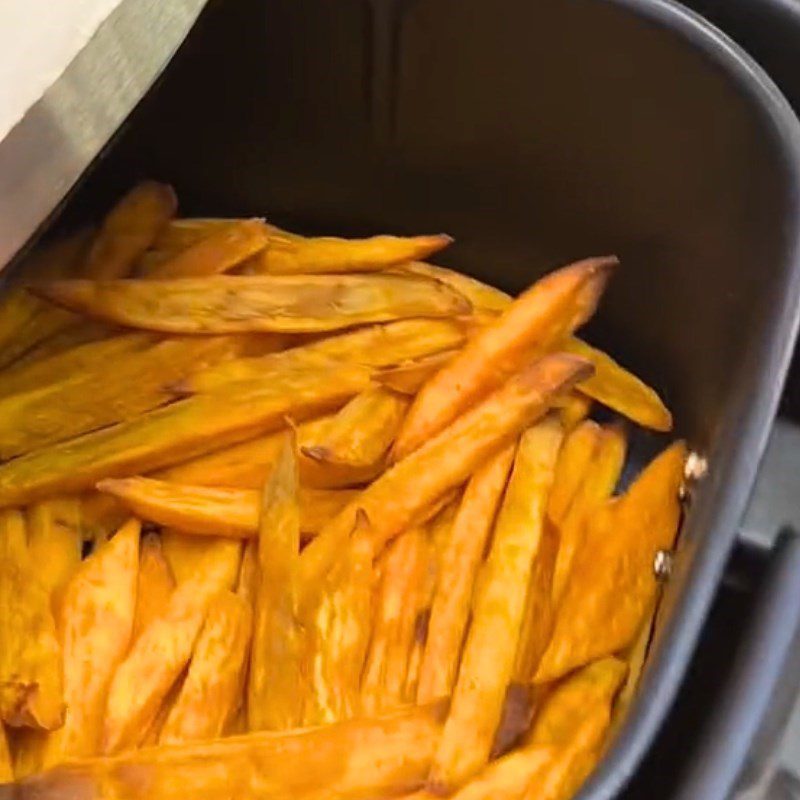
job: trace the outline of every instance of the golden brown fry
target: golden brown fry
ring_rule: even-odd
[[[499,318],[470,339],[459,355],[437,373],[422,389],[414,401],[392,451],[396,460],[403,458],[441,430],[470,405],[487,394],[534,357],[548,350],[592,315],[612,269],[618,262],[614,256],[581,261],[546,275],[514,301]]]
[[[107,479],[98,483],[98,489],[119,498],[128,508],[142,518],[178,530],[199,535],[251,538],[257,535],[260,509],[260,496],[256,490],[217,488],[190,486],[140,477],[118,479]],[[359,493],[352,490],[299,489],[298,499],[300,510],[300,531],[307,536],[313,535]]]
[[[450,695],[455,680],[463,638],[467,625],[474,582],[506,483],[517,446],[512,444],[501,450],[477,470],[468,484],[454,521],[450,540],[442,556],[441,571],[433,601],[417,696],[418,702],[427,702],[436,698]]]
[[[585,543],[576,554],[558,611],[553,636],[535,677],[537,683],[553,680],[592,660],[623,649],[633,641],[656,595],[657,585],[652,563],[658,550],[672,548],[677,533],[680,517],[679,491],[687,447],[679,441],[667,449],[646,467],[626,493],[598,511],[587,526]]]
[[[459,350],[452,349],[430,355],[417,360],[409,361],[379,369],[374,376],[374,380],[385,387],[401,394],[414,396],[432,376],[453,359]]]
[[[129,274],[137,260],[153,242],[161,230],[175,213],[177,205],[175,194],[171,187],[151,181],[146,181],[137,185],[121,199],[107,215],[88,255],[82,271],[85,277],[97,280],[123,278]]]
[[[283,733],[265,732],[232,737],[205,744],[193,744],[136,751],[113,758],[87,760],[59,768],[21,783],[15,790],[18,800],[60,800],[66,797],[94,800],[122,796],[129,800],[183,800],[187,797],[201,797],[205,800],[258,797],[267,800],[298,798],[320,800],[324,797],[357,798],[394,796],[418,787],[424,779],[441,729],[442,706],[410,707],[384,718],[351,720],[337,724]]]
[[[390,539],[409,525],[415,523],[420,512],[449,490],[460,485],[488,458],[506,445],[525,427],[543,415],[555,396],[570,389],[588,367],[584,362],[564,354],[545,357],[514,376],[481,403],[465,413],[414,453],[388,470],[332,520],[308,546],[301,557],[302,586],[313,587],[335,560],[338,550],[352,531],[357,510],[363,509],[370,523],[373,544],[377,552]]]
[[[441,234],[428,236],[400,237],[383,235],[362,239],[344,239],[332,237],[298,237],[272,236],[266,249],[247,263],[247,271],[252,273],[273,274],[299,274],[373,272],[398,264],[426,257],[444,248],[452,242],[451,236]]]
[[[564,398],[560,410],[560,415],[565,431],[569,432],[580,424],[588,415],[591,409],[593,399],[577,391]]]
[[[142,280],[105,281],[65,280],[35,286],[37,294],[65,308],[95,318],[131,327],[170,333],[242,333],[251,332],[316,333],[413,317],[450,317],[468,313],[471,307],[467,300],[442,284],[422,278],[383,274],[370,275],[290,276],[219,276],[152,281]]]
[[[179,218],[170,220],[161,230],[152,245],[152,251],[167,253],[171,256],[187,249],[214,234],[242,221],[234,218]],[[260,221],[268,228],[265,223]]]
[[[258,540],[255,538],[250,540],[244,545],[240,569],[236,585],[236,593],[245,600],[252,609],[254,605],[259,579],[258,552]]]
[[[222,581],[227,588],[233,587],[237,580],[239,565],[237,543],[225,537],[199,536],[191,535],[166,528],[161,533],[162,551],[177,584],[181,584],[192,578],[197,572],[203,569],[203,562],[207,560],[215,561],[225,566],[228,572]]]
[[[562,524],[587,473],[591,469],[594,456],[602,435],[600,425],[588,419],[567,434],[559,455],[554,482],[548,502],[547,514],[550,520],[558,527]]]
[[[0,722],[0,784],[9,783],[13,781],[15,776],[12,764],[7,735],[4,726]]]
[[[511,296],[496,287],[484,283],[472,277],[446,268],[419,261],[414,261],[399,268],[405,271],[442,281],[461,293],[471,302],[475,311],[498,313],[506,310],[513,300]]]
[[[449,715],[431,773],[432,784],[437,787],[454,789],[480,770],[487,762],[501,714],[507,686],[513,677],[515,655],[520,641],[530,574],[540,554],[548,493],[552,484],[556,460],[563,431],[557,418],[549,416],[525,432],[520,441],[507,491],[496,522],[494,536],[474,602],[472,623],[466,641]]]
[[[232,592],[224,591],[213,601],[195,646],[188,672],[176,700],[169,713],[159,738],[161,745],[214,739],[223,734],[237,707],[237,696],[240,689],[252,632],[252,614],[249,604]]]
[[[20,457],[0,466],[0,507],[32,501],[56,494],[84,491],[103,478],[151,471],[281,427],[287,415],[310,416],[345,400],[368,385],[368,374],[360,367],[339,365],[334,369],[299,370],[284,373],[280,381],[270,377],[239,385],[236,392],[226,395],[223,403],[217,395],[198,395],[155,410],[135,419]]]
[[[102,749],[104,753],[113,753],[139,744],[146,735],[166,695],[187,664],[211,602],[224,590],[230,588],[231,562],[234,576],[238,571],[240,556],[240,544],[231,541],[227,559],[205,558],[198,563],[195,574],[177,587],[162,614],[151,622],[132,646],[127,656],[117,668],[109,687],[103,729]]]
[[[135,611],[132,637],[132,641],[136,641],[144,630],[148,628],[150,623],[164,612],[175,587],[175,580],[162,551],[160,535],[148,532],[141,540]]]
[[[48,587],[38,578],[39,565],[33,563],[26,540],[25,519],[20,511],[8,510],[0,513],[0,610],[4,619],[0,629],[0,719],[11,726],[27,726],[50,730],[61,725],[64,711],[61,666],[61,650],[57,640]]]
[[[657,393],[638,378],[615,362],[610,356],[578,339],[571,337],[562,346],[565,350],[591,362],[595,368],[595,374],[579,385],[579,390],[624,416],[645,427],[660,431],[668,431],[672,429],[672,416]]]
[[[388,450],[402,422],[403,417],[408,407],[408,399],[382,387],[370,387],[355,397],[336,414],[321,431],[317,441],[301,443],[300,448],[303,455],[317,462],[358,467],[366,467],[380,463]]]
[[[59,633],[63,649],[64,694],[66,703],[65,725],[48,735],[43,744],[39,768],[45,768],[72,758],[92,756],[100,752],[100,742],[106,694],[114,672],[130,646],[136,598],[140,526],[137,520],[130,520],[113,537],[82,563],[64,590],[58,618]]]
[[[37,503],[27,509],[27,525],[28,545],[32,564],[36,565],[38,577],[52,597],[58,597],[61,590],[77,569],[81,561],[82,543],[80,512],[80,501],[76,498],[60,498]]]
[[[247,690],[247,717],[249,730],[283,730],[298,726],[302,721],[306,693],[304,684],[307,678],[303,673],[306,642],[304,632],[296,616],[297,574],[300,544],[300,513],[298,501],[298,480],[294,436],[286,431],[277,461],[263,491],[259,524],[258,554],[259,578],[255,599],[253,642]]]
[[[619,480],[625,461],[627,443],[624,431],[620,427],[608,426],[600,431],[591,463],[587,467],[570,506],[559,527],[560,541],[552,583],[553,601],[558,606],[569,579],[575,557],[583,545],[592,512],[601,506],[612,494]]]
[[[79,517],[81,533],[84,541],[93,543],[94,549],[112,536],[131,515],[122,503],[112,496],[99,492],[93,491],[79,495]]]

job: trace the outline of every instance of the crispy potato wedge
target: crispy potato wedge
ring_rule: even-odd
[[[81,564],[82,540],[80,514],[80,503],[78,498],[59,498],[38,503],[28,508],[26,515],[28,545],[31,561],[37,568],[37,575],[52,598],[58,598],[61,590]],[[58,604],[54,602],[53,608],[54,612]]]
[[[369,388],[357,395],[335,415],[321,431],[316,441],[301,443],[300,448],[303,455],[317,462],[358,467],[367,467],[380,463],[388,450],[401,424],[409,403],[405,397],[382,387]]]
[[[610,356],[578,339],[573,337],[566,340],[562,346],[565,350],[591,362],[595,368],[595,374],[577,386],[579,390],[624,416],[645,427],[660,431],[670,431],[672,427],[672,415],[656,392],[634,375],[615,362]]]
[[[93,243],[82,270],[84,276],[95,280],[123,278],[129,274],[138,258],[145,252],[176,211],[177,199],[171,187],[151,181],[146,181],[137,185],[121,199],[107,215]]]
[[[113,537],[82,563],[65,588],[58,616],[59,635],[63,649],[64,694],[66,709],[63,727],[49,733],[43,743],[39,768],[46,768],[70,759],[91,756],[99,753],[106,694],[114,672],[125,656],[131,641],[136,600],[140,526],[138,521],[131,519]]]
[[[98,489],[119,498],[128,508],[142,518],[158,524],[193,534],[239,538],[256,537],[258,530],[261,498],[256,490],[189,486],[140,477],[118,479],[107,479],[98,483]],[[314,535],[351,500],[359,493],[353,490],[333,490],[299,489],[300,531],[307,537]]]
[[[266,249],[247,263],[246,268],[250,274],[304,274],[374,272],[388,267],[428,256],[448,246],[452,241],[451,237],[440,234],[426,236],[404,237],[380,235],[362,239],[346,239],[331,237],[296,237],[272,236]]]
[[[458,509],[449,540],[442,556],[441,571],[433,600],[425,648],[420,673],[417,701],[424,703],[439,697],[449,696],[455,681],[463,639],[469,616],[473,588],[478,570],[506,484],[517,445],[511,444],[502,449],[476,470],[468,484]]]
[[[414,453],[388,470],[328,524],[303,552],[301,559],[302,586],[313,587],[336,559],[337,552],[352,530],[356,513],[359,508],[367,514],[376,551],[395,535],[414,522],[419,513],[446,492],[462,484],[485,460],[508,444],[521,430],[544,414],[554,397],[569,390],[589,367],[586,363],[567,355],[549,355],[514,376],[481,403],[465,413]]]
[[[162,552],[177,585],[184,583],[204,568],[202,563],[208,560],[215,561],[229,570],[221,582],[228,588],[233,587],[237,580],[239,567],[236,543],[225,537],[199,536],[187,534],[165,527],[161,533]]]
[[[163,612],[143,631],[115,672],[109,687],[103,727],[102,750],[106,754],[137,746],[144,739],[165,697],[187,664],[211,603],[223,590],[231,588],[229,584],[231,573],[237,574],[240,560],[240,544],[230,541],[226,559],[206,558],[199,562],[195,574],[176,588]]]
[[[258,378],[272,370],[279,370],[297,362],[318,365],[322,359],[332,359],[374,368],[378,368],[460,346],[465,338],[464,328],[457,321],[437,319],[411,319],[369,326],[325,338],[288,350],[284,353],[257,358],[241,358],[205,370],[184,381],[182,387],[187,393],[215,391],[240,381]]]
[[[548,502],[547,514],[551,522],[557,526],[562,524],[587,473],[592,467],[592,462],[598,445],[602,437],[600,425],[593,421],[587,419],[568,433],[564,440],[557,464],[555,478]]]
[[[154,619],[164,613],[175,586],[175,580],[169,565],[162,551],[160,536],[154,532],[143,535],[141,540],[132,641],[136,641],[144,630],[148,628]]]
[[[626,436],[622,428],[614,426],[608,426],[600,430],[591,462],[584,470],[583,477],[568,509],[559,526],[560,542],[552,582],[553,601],[556,605],[560,602],[570,574],[575,557],[583,545],[587,527],[590,523],[591,514],[611,496],[620,478],[625,461],[627,446]]]
[[[258,550],[259,578],[255,596],[253,642],[247,689],[247,721],[250,730],[284,730],[301,725],[307,693],[304,656],[307,644],[305,632],[297,617],[296,604],[300,539],[300,517],[297,467],[294,438],[291,432],[285,432],[278,459],[263,490],[259,523]]]
[[[394,796],[418,787],[424,779],[441,729],[442,709],[441,705],[408,708],[383,718],[350,720],[338,724],[284,733],[264,732],[222,739],[211,743],[152,748],[111,758],[86,760],[62,767],[24,781],[16,789],[18,800],[61,800],[68,796],[81,800],[100,800],[111,796],[137,800],[182,800],[187,797],[202,797],[206,800],[257,797],[269,800],[373,797]]]
[[[188,671],[176,700],[167,717],[159,738],[160,744],[172,744],[213,739],[223,735],[236,709],[252,632],[252,612],[248,603],[231,591],[223,591],[212,603],[194,649]]]
[[[450,317],[469,313],[471,306],[465,298],[442,284],[423,278],[376,274],[367,276],[220,276],[152,281],[142,280],[105,281],[63,280],[34,286],[37,294],[69,310],[95,318],[125,326],[169,333],[239,333],[254,332],[309,333],[332,331],[359,325],[417,317]]]
[[[0,507],[36,500],[55,494],[84,491],[103,478],[151,471],[281,427],[287,415],[311,416],[344,401],[365,388],[369,379],[367,372],[359,367],[339,365],[335,370],[299,370],[285,373],[279,382],[270,377],[239,385],[235,394],[226,395],[224,404],[216,395],[198,395],[155,410],[142,416],[21,457],[0,466]]]
[[[467,298],[477,311],[497,313],[504,311],[511,305],[513,298],[501,290],[462,273],[442,267],[420,261],[414,261],[401,267],[403,271],[432,278],[449,285]]]
[[[392,450],[395,461],[401,459],[437,433],[474,402],[487,394],[534,357],[549,349],[592,315],[612,269],[619,263],[614,256],[581,261],[546,275],[514,301],[499,318],[470,339],[459,355],[443,368],[423,387],[412,405]]]
[[[26,726],[50,730],[62,725],[64,711],[60,648],[57,640],[48,587],[38,577],[39,566],[33,562],[27,544],[24,514],[17,510],[6,510],[0,514],[0,608],[4,621],[0,628],[0,719],[12,727]]]
[[[568,582],[558,609],[553,636],[536,673],[535,682],[540,683],[553,680],[590,661],[624,649],[632,643],[653,603],[657,590],[657,582],[653,570],[653,561],[658,550],[672,548],[677,534],[680,517],[679,491],[687,449],[681,440],[668,448],[648,465],[623,496],[613,501],[595,514],[587,527],[585,542],[575,555]]]
[[[137,272],[139,276],[159,279],[215,275],[227,272],[265,248],[269,240],[268,233],[263,221],[255,219],[233,221],[193,243],[185,249],[159,263],[148,264],[141,262]]]
[[[553,479],[558,452],[563,434],[560,423],[555,417],[549,416],[523,433],[516,455],[507,491],[498,515],[491,547],[474,601],[472,623],[467,637],[449,714],[431,772],[430,780],[433,786],[451,790],[461,785],[487,764],[501,714],[507,687],[513,676],[515,656],[519,645],[530,576],[540,552],[543,535],[547,498]]]

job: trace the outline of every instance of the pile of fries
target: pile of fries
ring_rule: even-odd
[[[612,257],[587,259],[549,273],[516,299],[466,276],[421,261],[451,241],[445,236],[304,239],[256,219],[177,219],[175,193],[159,183],[142,183],[120,200],[99,227],[44,247],[21,264],[0,298],[0,781],[15,781],[14,797],[92,799],[263,798],[570,798],[593,768],[635,691],[660,591],[653,559],[675,546],[686,450],[682,441],[670,445],[616,496],[632,423],[663,433],[673,426],[670,414],[654,390],[573,333],[591,317],[617,261]],[[601,405],[621,419],[600,425],[589,414]]]

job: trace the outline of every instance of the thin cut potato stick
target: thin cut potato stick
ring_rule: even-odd
[[[186,534],[166,527],[161,533],[162,550],[164,557],[177,584],[183,584],[203,568],[203,563],[207,560],[215,561],[226,566],[229,571],[221,582],[228,588],[233,587],[237,580],[239,565],[237,558],[238,550],[236,543],[225,537],[197,536]]]
[[[497,313],[506,310],[513,300],[511,296],[496,287],[491,286],[465,274],[421,261],[414,261],[399,268],[404,271],[437,279],[449,285],[468,298],[476,310]]]
[[[0,720],[13,727],[25,726],[50,730],[62,725],[64,711],[60,648],[57,640],[48,587],[37,577],[39,566],[33,562],[27,544],[24,514],[17,510],[6,510],[0,514],[0,609],[3,615],[3,623],[0,627]]]
[[[137,260],[153,242],[161,230],[175,213],[177,205],[175,194],[171,187],[151,181],[146,181],[137,185],[116,204],[106,217],[88,255],[82,270],[84,276],[93,280],[123,278],[128,275]]]
[[[488,458],[509,443],[521,430],[544,414],[555,396],[570,389],[589,367],[584,362],[566,355],[551,355],[543,358],[515,375],[482,402],[462,415],[447,428],[405,459],[390,468],[324,528],[316,539],[308,545],[301,558],[302,586],[313,587],[334,561],[339,548],[349,535],[358,509],[363,509],[369,520],[376,551],[415,520],[420,511],[446,492],[460,485]]]
[[[97,488],[118,498],[132,511],[142,518],[168,527],[199,535],[251,538],[257,535],[261,500],[258,491],[246,489],[233,489],[190,486],[140,477],[118,479],[107,479],[98,483]],[[334,490],[300,489],[298,499],[300,510],[300,531],[307,536],[313,535],[359,493],[352,490]]]
[[[278,458],[262,493],[258,546],[259,579],[256,592],[252,651],[247,689],[247,721],[250,730],[283,730],[298,726],[302,722],[305,694],[303,668],[306,643],[305,634],[296,616],[297,572],[300,544],[300,513],[298,499],[298,479],[294,436],[286,431]]]
[[[601,428],[596,422],[589,420],[583,422],[566,435],[557,463],[555,479],[548,502],[547,516],[556,526],[561,525],[587,473],[592,467],[592,461],[601,437]]]
[[[374,376],[374,380],[387,388],[404,395],[415,395],[424,384],[428,380],[457,354],[458,350],[452,349],[429,355],[416,360],[411,360],[379,369]]]
[[[364,388],[369,379],[365,369],[339,364],[335,369],[289,371],[278,381],[271,377],[238,385],[237,392],[226,395],[224,403],[215,395],[197,395],[150,412],[136,419],[81,436],[77,439],[34,452],[0,465],[0,507],[28,502],[57,494],[84,491],[103,478],[151,471],[281,427],[287,415],[310,416],[340,403]]]
[[[534,677],[537,683],[551,681],[592,660],[623,649],[631,644],[655,598],[658,585],[653,570],[654,555],[661,549],[672,548],[677,534],[680,518],[678,491],[682,481],[687,446],[679,440],[664,451],[648,465],[623,496],[612,501],[593,516],[587,528],[585,543],[576,554],[558,611],[553,637]]]
[[[37,285],[33,289],[37,294],[69,310],[116,324],[168,333],[240,333],[253,332],[312,333],[338,330],[358,325],[416,317],[450,317],[469,313],[471,306],[465,298],[442,284],[423,278],[376,274],[372,275],[286,276],[220,276],[168,279],[156,281],[140,280],[102,281],[66,280]]]
[[[611,271],[619,263],[614,256],[581,261],[548,274],[516,299],[500,317],[470,339],[459,355],[437,373],[422,389],[415,399],[393,448],[393,455],[396,460],[402,458],[440,431],[460,413],[478,399],[487,394],[536,355],[546,351],[587,320],[593,314]]]
[[[610,356],[578,339],[573,337],[562,344],[563,349],[589,361],[595,366],[595,374],[580,384],[577,388],[594,399],[644,427],[660,431],[670,431],[672,427],[672,415],[656,392],[634,375],[615,362]]]
[[[176,700],[169,713],[159,738],[159,743],[168,744],[215,739],[222,736],[236,709],[237,695],[241,686],[252,630],[252,613],[248,602],[229,591],[224,591],[213,601],[195,646],[188,672]]]
[[[377,387],[371,387],[357,395],[330,420],[314,443],[303,443],[300,447],[302,454],[318,462],[359,466],[368,466],[381,462],[399,428],[408,406],[408,399],[387,389]]]
[[[559,421],[550,415],[525,432],[520,441],[507,491],[496,522],[493,540],[480,582],[480,590],[475,597],[472,624],[467,637],[449,715],[431,773],[432,786],[453,789],[463,783],[487,764],[501,714],[507,686],[513,677],[515,655],[519,644],[531,571],[540,555],[547,497],[552,483],[562,431]]]
[[[383,718],[351,720],[331,725],[280,733],[264,732],[227,738],[208,743],[152,748],[126,753],[121,756],[76,762],[29,779],[14,788],[18,800],[62,800],[66,797],[79,797],[83,800],[124,797],[128,800],[183,800],[188,797],[201,797],[205,800],[257,797],[267,800],[339,798],[392,797],[417,788],[424,780],[441,728],[442,706],[410,707]]]
[[[611,496],[620,478],[625,461],[627,445],[624,430],[616,426],[608,426],[600,430],[590,464],[584,468],[584,472],[571,503],[559,526],[560,542],[552,583],[553,601],[557,605],[560,601],[568,581],[574,560],[583,545],[591,514]]]
[[[267,248],[246,264],[248,272],[264,274],[300,274],[373,272],[388,267],[428,256],[444,248],[452,242],[451,236],[440,234],[427,236],[403,237],[381,235],[363,239],[344,239],[332,237],[299,237],[285,238],[281,236],[271,237]]]
[[[138,577],[132,641],[136,641],[144,630],[148,628],[151,622],[164,612],[170,597],[175,587],[175,580],[169,565],[162,552],[160,535],[153,533],[148,533],[141,539]]]
[[[234,574],[239,571],[240,547],[237,542],[229,542],[228,559],[214,560],[207,558],[200,562],[194,575],[176,588],[163,612],[141,634],[115,672],[108,691],[103,731],[102,750],[107,754],[138,745],[146,735],[166,695],[188,662],[195,642],[212,601],[223,590],[229,588],[230,562],[234,562]]]
[[[478,569],[504,490],[517,445],[511,444],[501,450],[477,470],[468,484],[455,519],[449,543],[442,557],[441,572],[433,601],[417,696],[418,702],[427,702],[438,697],[449,696],[454,685],[462,643],[468,620],[473,587]]]
[[[588,415],[591,410],[593,400],[588,396],[577,391],[564,398],[560,410],[560,415],[565,431],[569,432],[580,424]]]
[[[252,219],[231,222],[229,226],[223,227],[159,264],[144,269],[141,264],[138,272],[139,276],[162,279],[166,278],[195,277],[225,273],[266,247],[269,235],[262,220]]]
[[[66,713],[63,727],[49,734],[44,742],[40,768],[45,768],[69,759],[92,756],[99,753],[106,694],[114,672],[124,657],[130,644],[135,610],[139,547],[140,524],[133,518],[83,563],[65,588],[58,616],[59,634],[63,649],[63,666]]]
[[[52,596],[58,597],[60,591],[76,571],[81,562],[82,544],[80,517],[80,503],[78,498],[59,498],[37,503],[27,509],[27,527],[28,547],[32,563],[36,565],[38,577]]]

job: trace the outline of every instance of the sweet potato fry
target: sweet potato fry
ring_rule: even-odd
[[[370,326],[328,337],[288,350],[284,353],[257,358],[242,358],[204,370],[183,382],[182,388],[188,393],[214,391],[240,381],[257,378],[274,369],[283,369],[287,363],[308,363],[319,364],[321,359],[330,359],[377,368],[416,358],[460,346],[465,338],[464,328],[455,321],[438,319],[412,319]]]
[[[634,375],[623,368],[605,353],[572,336],[562,345],[565,350],[591,362],[595,368],[595,374],[579,385],[579,390],[624,416],[645,427],[660,431],[668,431],[672,429],[672,415],[656,392]]]
[[[508,445],[479,468],[469,482],[455,518],[449,542],[442,557],[441,571],[432,606],[427,639],[420,672],[417,700],[424,703],[436,698],[450,695],[455,680],[461,648],[467,624],[475,579],[505,486],[516,449],[516,445]]]
[[[4,726],[0,722],[0,784],[9,783],[13,781],[15,776],[12,764],[7,735]]]
[[[243,220],[232,218],[173,218],[162,228],[153,243],[151,251],[164,252],[172,256],[187,249],[210,236]],[[266,229],[270,228],[261,220]]]
[[[160,535],[148,532],[141,540],[132,641],[136,641],[144,630],[148,628],[151,622],[164,612],[175,587],[175,580],[169,565],[162,551]]]
[[[186,534],[166,527],[161,533],[162,551],[177,584],[183,584],[204,568],[202,563],[209,559],[225,566],[228,572],[221,581],[228,588],[233,587],[237,580],[239,565],[239,549],[236,542],[224,537],[200,536]]]
[[[136,800],[182,800],[187,797],[202,797],[206,800],[256,797],[266,800],[320,800],[324,797],[355,798],[394,796],[417,788],[424,780],[441,728],[442,706],[412,707],[380,719],[359,719],[326,726],[284,733],[264,732],[222,739],[211,743],[152,748],[111,758],[88,760],[67,765],[23,782],[15,789],[18,800],[62,800],[65,796],[79,800],[99,800],[113,796]]]
[[[404,395],[415,395],[424,384],[428,380],[455,356],[459,352],[455,349],[451,349],[429,355],[416,360],[407,361],[380,369],[374,376],[374,380],[386,388]]]
[[[381,235],[363,239],[344,239],[332,237],[294,237],[272,236],[266,249],[247,263],[247,271],[251,273],[272,274],[301,274],[374,272],[388,267],[428,256],[444,248],[452,242],[451,236],[441,234],[425,236],[403,237]]]
[[[118,667],[109,686],[103,729],[102,751],[112,753],[139,745],[147,733],[166,695],[188,662],[211,603],[223,590],[230,588],[231,560],[234,564],[233,574],[237,574],[240,557],[240,544],[231,541],[227,559],[212,559],[207,557],[198,563],[195,574],[176,588],[162,614],[152,621],[133,644],[127,656]]]
[[[33,563],[27,544],[25,522],[22,513],[16,510],[0,512],[0,609],[3,615],[3,623],[0,627],[0,720],[11,726],[27,726],[50,730],[61,725],[64,711],[61,666],[61,651],[57,640],[48,587],[38,578],[39,565]]]
[[[98,488],[117,497],[132,511],[144,519],[185,532],[201,535],[249,538],[257,535],[261,500],[258,491],[246,489],[231,489],[190,486],[140,477],[118,479],[107,479],[98,483]],[[334,490],[300,489],[298,496],[300,512],[300,531],[307,537],[315,534],[350,501],[359,493],[352,490]]]
[[[52,597],[58,597],[60,591],[76,571],[81,561],[82,545],[80,514],[80,501],[76,498],[60,498],[37,503],[27,509],[27,526],[28,544],[31,561],[37,568],[38,577]]]
[[[396,464],[373,483],[326,526],[304,551],[301,560],[302,586],[313,587],[335,560],[337,552],[352,530],[356,512],[361,507],[369,520],[376,552],[390,539],[414,521],[419,512],[450,489],[460,485],[489,457],[509,443],[521,430],[543,415],[555,396],[570,389],[588,367],[585,362],[566,355],[551,355],[542,359],[515,375],[481,403],[458,418],[450,426],[404,460]]]
[[[263,221],[256,219],[234,221],[202,238],[185,249],[160,263],[147,266],[141,262],[138,271],[138,276],[163,279],[168,278],[193,277],[213,275],[227,272],[266,247],[268,242],[268,233]]]
[[[423,278],[376,274],[367,276],[347,275],[314,276],[219,276],[152,281],[142,280],[105,281],[66,280],[39,285],[33,288],[37,294],[65,308],[91,317],[126,326],[170,333],[233,333],[256,332],[309,333],[332,331],[359,325],[417,317],[450,317],[468,313],[471,307],[467,300],[442,284]]]
[[[304,682],[308,679],[303,673],[306,636],[296,614],[297,578],[300,543],[300,513],[298,499],[298,479],[294,437],[288,431],[284,436],[279,456],[263,490],[259,523],[258,553],[259,577],[255,598],[253,642],[247,690],[247,715],[249,730],[282,730],[298,726],[302,721],[306,692]]]
[[[600,426],[595,422],[589,420],[581,423],[565,437],[557,462],[555,478],[548,502],[547,516],[557,527],[562,524],[587,473],[590,469],[599,442],[602,436]]]
[[[491,286],[465,274],[421,261],[414,261],[399,268],[404,271],[438,280],[449,285],[467,298],[476,310],[480,311],[498,313],[506,310],[512,302],[512,297],[498,288]]]
[[[472,625],[467,637],[449,715],[431,773],[431,782],[436,787],[455,789],[487,764],[502,709],[507,687],[513,676],[515,655],[519,644],[531,571],[540,554],[547,498],[553,479],[562,430],[557,418],[550,416],[527,430],[522,436],[506,494],[496,522],[494,536],[474,602]]]
[[[216,395],[198,395],[155,410],[133,420],[81,436],[77,439],[34,452],[0,465],[0,507],[31,501],[56,494],[84,491],[103,478],[151,471],[279,428],[287,415],[310,416],[342,402],[364,388],[368,382],[368,374],[360,367],[340,365],[335,369],[287,371],[279,382],[270,377],[239,385],[237,392],[226,396],[223,404]]]
[[[537,355],[548,350],[592,315],[612,269],[618,262],[613,256],[585,260],[548,274],[525,292],[495,321],[469,340],[459,355],[440,371],[422,389],[415,399],[393,448],[393,457],[398,461],[440,431],[462,411],[497,387],[508,377]]]
[[[560,540],[552,584],[553,600],[556,605],[560,602],[570,574],[575,557],[583,545],[590,516],[594,510],[600,507],[612,494],[620,477],[626,456],[626,438],[623,430],[618,427],[609,426],[600,430],[591,462],[584,470],[584,474],[570,505],[559,527]]]
[[[588,415],[591,409],[593,399],[577,391],[564,398],[560,407],[560,415],[565,431],[569,432],[583,421]]]
[[[623,496],[613,501],[594,515],[587,527],[585,543],[576,554],[558,611],[553,636],[534,678],[537,683],[553,680],[592,660],[623,649],[633,641],[655,597],[657,584],[653,569],[653,560],[658,550],[672,548],[678,529],[681,511],[677,493],[682,480],[686,449],[685,444],[679,441],[668,448],[645,469]]]
[[[408,400],[402,396],[382,387],[370,387],[356,396],[336,414],[322,430],[316,441],[301,444],[300,448],[303,455],[317,462],[365,467],[380,463],[388,450],[399,428],[408,406]]]
[[[175,194],[171,187],[147,180],[137,185],[121,199],[107,215],[93,243],[82,270],[85,277],[93,279],[107,279],[124,278],[129,274],[137,260],[153,242],[161,230],[175,213],[177,205]]]
[[[113,496],[100,492],[92,491],[78,496],[80,529],[84,541],[92,543],[94,549],[107,540],[115,533],[130,516],[128,509]]]
[[[258,540],[254,538],[246,543],[243,549],[241,564],[236,586],[236,594],[244,599],[253,610],[259,579],[258,552]]]
[[[130,646],[136,599],[140,526],[137,520],[129,520],[113,537],[82,563],[64,590],[58,618],[58,627],[63,649],[64,697],[67,705],[63,727],[48,734],[43,744],[40,767],[45,768],[69,759],[96,755],[99,751],[106,694],[113,675]]]
[[[213,601],[195,646],[188,672],[176,700],[169,713],[159,738],[161,745],[213,739],[223,734],[237,707],[237,694],[241,687],[252,630],[252,613],[248,603],[230,591],[224,591]]]

